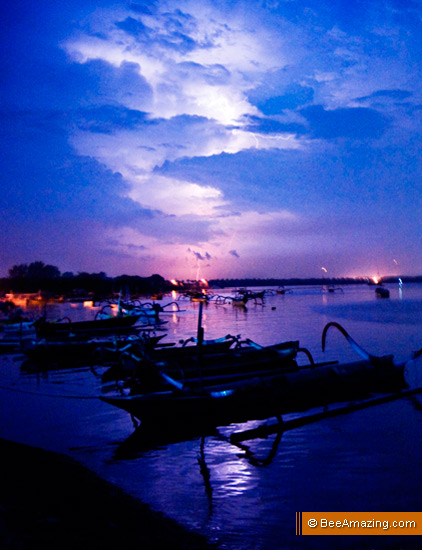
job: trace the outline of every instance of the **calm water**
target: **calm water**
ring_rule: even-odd
[[[3,357],[0,361],[0,436],[61,452],[71,456],[150,505],[154,509],[203,534],[222,548],[235,550],[301,548],[420,548],[418,537],[295,537],[295,511],[422,511],[422,398],[413,397],[323,421],[267,438],[248,441],[238,447],[228,442],[229,433],[260,424],[254,423],[220,428],[217,433],[174,443],[158,443],[148,448],[137,437],[128,414],[99,401],[101,368],[64,370],[29,376],[20,371],[20,358]],[[392,353],[400,362],[422,346],[422,285],[409,285],[399,288],[390,285],[391,299],[376,299],[373,286],[344,287],[344,293],[322,294],[319,288],[304,288],[288,295],[267,297],[264,306],[251,303],[246,311],[210,303],[204,310],[203,321],[206,337],[214,338],[229,334],[241,334],[265,345],[287,340],[297,340],[311,351],[316,360],[355,360],[356,356],[339,332],[329,332],[326,353],[321,352],[321,331],[328,321],[338,321],[368,351],[374,354]],[[195,335],[199,305],[181,301],[184,312],[164,314],[166,341],[174,341]],[[79,305],[70,310],[73,319],[92,318],[96,311]],[[57,318],[69,312],[70,306],[56,306],[48,311],[49,318]]]

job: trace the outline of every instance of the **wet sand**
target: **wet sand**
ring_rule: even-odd
[[[1,468],[0,473],[0,548],[14,549],[99,549],[136,548],[147,550],[157,548],[199,550],[213,548],[204,537],[190,532],[171,520],[150,510],[147,505],[126,494],[68,457],[0,439]]]

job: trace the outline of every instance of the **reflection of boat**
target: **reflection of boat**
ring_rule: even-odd
[[[230,372],[228,357],[220,359],[220,372],[215,376],[209,375],[208,366],[214,362],[211,357],[206,366],[198,362],[196,375],[181,376],[167,369],[165,362],[151,362],[143,372],[143,378],[139,378],[138,383],[131,386],[127,394],[100,397],[106,402],[123,409],[142,421],[155,424],[184,423],[198,423],[218,425],[265,418],[329,403],[364,397],[374,391],[392,391],[405,387],[404,366],[395,364],[391,355],[379,358],[371,356],[359,348],[360,352],[366,354],[363,360],[345,364],[325,364],[299,367],[294,358],[274,364],[269,362],[266,347],[261,356],[254,357],[254,370],[241,369],[237,372]],[[340,328],[352,344],[358,345]],[[322,335],[325,343],[326,329]],[[339,326],[331,322],[326,328],[332,325]]]
[[[208,295],[205,293],[199,292],[195,292],[197,293],[188,293],[185,295],[189,296],[191,301],[194,302],[202,302],[207,303],[209,299]]]

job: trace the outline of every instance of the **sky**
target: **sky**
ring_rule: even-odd
[[[41,261],[75,273],[82,271],[147,276],[157,273],[169,279],[413,275],[422,273],[421,159],[422,143],[422,1],[405,0],[279,0],[198,0],[104,1],[80,0],[31,2],[20,0],[2,3],[0,18],[0,113],[1,119],[0,276],[6,276],[13,265]]]

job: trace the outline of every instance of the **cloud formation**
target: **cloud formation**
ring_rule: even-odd
[[[5,31],[2,38],[2,168],[7,187],[3,196],[3,262],[6,270],[13,263],[41,260],[69,270],[103,270],[111,274],[160,272],[166,277],[195,277],[200,266],[202,276],[316,276],[324,264],[334,276],[390,269],[393,256],[408,273],[421,271],[417,253],[421,227],[418,215],[422,103],[419,66],[422,11],[418,4],[379,0],[364,5],[360,2],[269,2],[189,0],[98,4],[71,0],[65,7],[39,8],[26,1],[21,21],[15,19],[12,8],[4,8]]]

